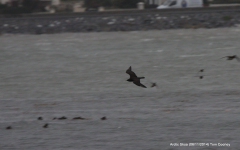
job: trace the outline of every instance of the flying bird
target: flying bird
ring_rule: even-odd
[[[144,88],[148,88],[147,87],[140,83],[140,79],[144,79],[146,77],[137,77],[137,75],[132,71],[131,66],[126,70],[126,73],[130,75],[130,78],[126,81],[131,82],[133,82],[135,85],[140,86]]]
[[[240,62],[240,58],[236,55],[232,55],[234,56],[227,56],[220,58],[222,59],[223,58],[227,58],[227,60],[231,60],[235,59]]]

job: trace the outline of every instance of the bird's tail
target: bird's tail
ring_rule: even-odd
[[[138,77],[138,79],[144,79],[146,77]]]
[[[236,57],[237,61],[239,61],[240,63],[240,59],[237,55]]]

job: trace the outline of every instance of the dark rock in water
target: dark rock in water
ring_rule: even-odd
[[[38,120],[43,120],[43,118],[42,117],[38,117]]]
[[[48,128],[48,123],[47,123],[42,127],[44,128]]]
[[[107,120],[107,118],[105,116],[100,119],[102,120]]]
[[[6,127],[7,130],[12,129],[12,128],[13,127],[10,126]]]
[[[56,29],[52,27],[48,27],[45,29],[45,33],[48,34],[52,34],[56,33],[55,30]]]
[[[43,34],[42,30],[36,30],[35,33],[36,34],[38,35]]]
[[[151,24],[152,22],[152,20],[150,19],[145,19],[144,21],[143,19],[143,24]]]
[[[53,120],[57,119],[57,117],[54,117]]]
[[[38,27],[37,29],[36,27],[35,34],[43,34],[44,32],[42,27]]]

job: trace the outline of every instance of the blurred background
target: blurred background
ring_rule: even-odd
[[[14,14],[35,13],[47,13],[68,12],[74,12],[95,11],[110,11],[124,9],[137,9],[137,5],[139,2],[143,2],[145,6],[143,6],[147,9],[153,9],[164,3],[170,0],[1,0],[0,3],[0,14]],[[219,4],[226,6],[229,5],[235,5],[240,3],[240,1],[238,0],[202,0],[205,7],[206,6],[220,6]]]

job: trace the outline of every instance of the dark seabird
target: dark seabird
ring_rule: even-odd
[[[60,118],[57,119],[60,120],[68,119],[64,116],[63,116]]]
[[[127,81],[129,82],[133,82],[135,85],[140,86],[144,88],[148,88],[147,87],[140,83],[140,79],[144,79],[146,77],[137,77],[137,75],[131,70],[131,66],[130,65],[129,69],[127,69],[126,73],[130,75],[130,77]]]
[[[54,120],[58,118],[54,117],[53,120]]]
[[[44,128],[48,128],[48,123],[47,123],[42,127]]]
[[[12,128],[13,127],[10,126],[6,127],[7,130],[12,129]]]
[[[198,77],[199,79],[203,79],[205,75],[198,75],[200,76],[195,76],[193,77]]]
[[[105,116],[100,119],[102,120],[107,120],[107,118]]]
[[[227,60],[231,60],[235,59],[240,62],[240,58],[236,55],[232,55],[234,56],[227,56],[220,58],[222,59],[223,58],[227,58]]]
[[[200,73],[205,71],[203,70],[205,69],[201,69],[201,71],[200,69],[196,76],[200,78],[201,80],[203,77],[203,75],[198,75],[200,74],[198,73],[202,74]]]
[[[38,120],[43,120],[43,118],[42,117],[38,117]]]
[[[202,73],[200,72],[204,72],[204,69],[200,69],[202,70],[199,70],[197,74]]]
[[[87,120],[85,118],[79,117],[75,117],[71,120],[78,120],[76,119],[83,120]]]

